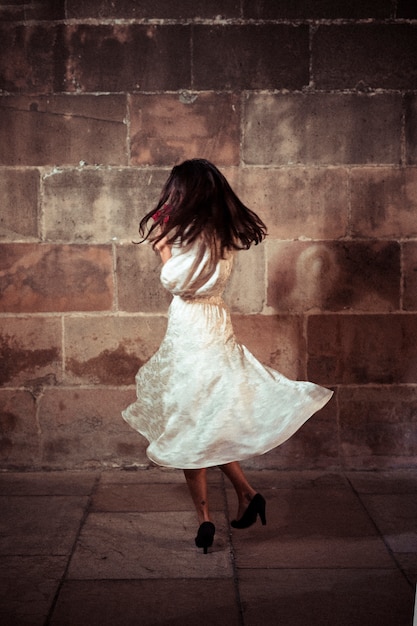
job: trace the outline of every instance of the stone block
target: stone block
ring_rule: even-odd
[[[88,311],[108,310],[112,308],[113,299],[112,255],[110,246],[98,246],[35,244],[16,243],[0,245],[0,277],[4,287],[0,294],[0,310],[7,312],[43,312]]]
[[[226,288],[224,295],[224,299],[233,312],[249,315],[262,312],[265,300],[265,244],[261,245],[253,246],[247,251],[240,251],[235,255],[232,273]]]
[[[413,19],[417,19],[417,5],[411,0],[399,0],[396,4],[396,17],[398,18]]]
[[[3,92],[16,93],[24,92],[41,94],[53,92],[56,85],[56,74],[63,76],[65,71],[64,62],[65,56],[62,37],[62,25],[52,25],[46,24],[22,25],[0,24],[0,88]]]
[[[198,89],[223,89],[228,90],[251,89],[301,89],[309,84],[309,29],[307,25],[295,26],[287,24],[246,24],[214,26],[198,25],[193,28],[193,88]]]
[[[380,315],[333,315],[319,316],[313,315],[308,318],[307,332],[308,358],[308,378],[324,385],[345,384],[351,385],[413,383],[417,383],[417,347],[415,339],[417,335],[417,314],[382,314]]]
[[[382,238],[397,238],[401,239],[417,236],[417,222],[416,218],[417,204],[417,168],[360,168],[352,170],[350,174],[351,182],[351,228],[353,237]]]
[[[171,166],[188,158],[201,157],[213,161],[218,165],[238,165],[240,144],[240,100],[237,94],[201,93],[183,91],[178,94],[149,94],[135,95],[130,98],[130,135],[131,163],[138,165],[167,165]]]
[[[0,389],[0,469],[29,468],[36,466],[39,461],[39,446],[35,399],[31,391]]]
[[[57,388],[47,390],[39,400],[39,415],[42,467],[50,469],[88,469],[123,466],[140,465],[147,466],[149,462],[145,454],[146,440],[125,422],[121,416],[121,411],[136,398],[132,389],[110,387],[95,388]]]
[[[278,311],[290,312],[294,311],[299,312],[317,309],[327,311],[341,311],[346,310],[374,312],[384,312],[395,311],[400,308],[400,286],[401,282],[400,245],[395,242],[360,242],[356,241],[330,242],[270,241],[268,245],[268,276],[267,305]]]
[[[417,311],[417,242],[407,242],[402,245],[403,250],[403,254],[402,258],[403,262],[404,283],[403,300],[403,309],[411,311]]]
[[[1,23],[11,22],[24,20],[25,14],[24,6],[22,4],[16,3],[12,5],[8,2],[5,6],[0,5],[0,19]]]
[[[389,386],[343,387],[339,390],[339,415],[341,450],[344,466],[356,469],[377,469],[413,466],[417,457],[417,385],[403,386],[391,385]]]
[[[158,203],[160,190],[167,177],[166,171],[119,168],[110,169],[84,168],[73,170],[55,170],[44,177],[44,191],[42,199],[43,219],[43,235],[46,240],[74,242],[103,243],[114,241],[140,241],[138,230],[139,220]]]
[[[65,8],[66,0],[33,0],[30,4],[26,2],[25,11],[25,16],[26,20],[65,20]]]
[[[407,95],[405,98],[405,131],[406,153],[406,163],[412,165],[417,165],[417,97],[414,95]]]
[[[13,240],[25,238],[38,238],[38,197],[40,181],[40,175],[38,170],[18,170],[0,169],[0,196],[1,200],[0,209],[0,240]]]
[[[266,0],[243,0],[243,17],[247,19],[273,20],[280,19],[297,19],[301,20],[312,19],[364,19],[368,18],[385,19],[391,17],[392,7],[392,0],[381,0],[377,3],[372,0],[351,0],[347,2],[343,0],[314,0],[299,0],[295,2],[291,0]]]
[[[31,390],[35,396],[39,395],[45,386],[54,385],[62,381],[62,334],[61,323],[58,318],[48,317],[16,318],[6,317],[0,319],[0,384],[7,387],[16,386],[24,386]]]
[[[108,0],[67,0],[66,5],[67,18],[74,19],[86,18],[117,19],[172,19],[176,20],[193,19],[228,19],[240,17],[240,4],[238,0],[195,0],[191,2],[187,0],[178,0],[174,3],[166,0],[120,0],[116,3]]]
[[[165,332],[166,324],[166,319],[161,317],[117,317],[113,316],[87,317],[77,317],[67,317],[64,322],[65,362],[65,381],[69,384],[97,384],[113,386],[118,385],[133,385],[136,373],[140,366],[157,350]]]
[[[301,319],[295,316],[235,315],[232,318],[235,333],[238,341],[247,347],[260,362],[277,370],[291,379],[304,378],[305,345]]]
[[[92,96],[88,95],[71,95],[37,96],[21,96],[0,96],[2,111],[0,119],[0,165],[77,165],[81,162],[92,164],[113,164],[122,165],[127,163],[127,151],[126,147],[127,129],[125,120],[126,112],[126,97],[119,95]]]
[[[348,229],[348,179],[346,170],[339,168],[259,168],[247,167],[238,173],[237,190],[246,204],[257,213],[267,225],[269,238],[291,239],[306,238],[319,239],[323,238],[328,239],[345,237]]]
[[[151,245],[146,243],[142,245],[117,246],[117,274],[118,306],[120,311],[156,313],[166,313],[172,298],[171,294],[164,289],[160,281],[161,261],[159,255],[152,249]]]
[[[66,90],[90,92],[119,92],[168,90],[187,89],[191,87],[191,56],[190,43],[191,31],[190,26],[145,24],[87,24],[73,24],[66,27],[66,43],[68,56],[66,80]]]
[[[323,25],[319,26],[313,35],[312,50],[312,78],[316,89],[354,89],[358,90],[393,89],[415,89],[417,77],[417,66],[415,62],[417,51],[417,25],[404,23],[374,24],[363,24]]]
[[[401,157],[401,136],[402,100],[399,94],[378,94],[370,96],[353,94],[317,93],[313,94],[249,94],[246,99],[244,111],[243,146],[243,160],[246,164],[263,165],[313,164],[329,165],[375,163],[384,164],[399,164]]]

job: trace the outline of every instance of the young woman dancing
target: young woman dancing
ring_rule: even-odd
[[[235,252],[261,242],[266,234],[266,226],[257,215],[242,203],[219,170],[205,159],[191,159],[173,168],[164,186],[157,206],[140,221],[140,232],[144,241],[150,241],[162,258],[161,283],[174,296],[169,308],[167,332],[158,350],[136,374],[137,400],[123,411],[123,418],[148,440],[147,456],[157,465],[183,469],[200,524],[194,543],[206,552],[213,542],[215,527],[210,516],[207,491],[206,468],[217,465],[231,482],[237,494],[238,506],[236,518],[230,524],[235,528],[248,528],[259,518],[266,525],[265,500],[247,480],[239,461],[265,453],[287,440],[317,411],[329,401],[333,392],[310,382],[289,380],[280,373],[262,364],[235,339],[229,311],[221,296],[231,271]]]

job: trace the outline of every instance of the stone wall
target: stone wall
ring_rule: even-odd
[[[371,0],[264,0],[120,0],[13,1],[0,2],[0,287],[0,464],[2,468],[75,468],[147,465],[144,441],[120,419],[120,412],[134,397],[134,376],[138,367],[155,351],[164,333],[169,298],[159,284],[159,261],[149,248],[134,245],[139,218],[153,206],[170,168],[183,159],[202,155],[219,165],[243,200],[261,215],[270,228],[265,244],[240,254],[227,294],[238,336],[261,360],[293,378],[308,379],[336,389],[334,399],[286,444],[247,465],[280,468],[376,468],[416,466],[417,451],[417,4],[411,1]]]

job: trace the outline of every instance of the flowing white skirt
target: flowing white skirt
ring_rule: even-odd
[[[263,454],[281,444],[294,434],[310,417],[330,400],[333,392],[310,382],[290,380],[278,372],[262,364],[243,346],[238,343],[234,335],[229,312],[221,297],[187,301],[175,295],[169,309],[167,332],[157,352],[141,367],[136,376],[137,400],[123,411],[122,417],[149,441],[147,455],[154,463],[168,467],[190,469],[214,466]]]

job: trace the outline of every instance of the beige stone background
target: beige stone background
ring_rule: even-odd
[[[123,0],[9,1],[0,5],[0,469],[48,469],[147,466],[144,440],[121,420],[120,411],[135,397],[134,374],[156,349],[164,333],[169,297],[159,284],[159,261],[147,246],[136,246],[138,220],[155,204],[163,181],[174,164],[191,157],[206,157],[221,167],[240,197],[266,221],[270,232],[265,244],[240,254],[226,294],[238,337],[261,360],[293,378],[308,379],[335,389],[334,399],[285,445],[246,464],[256,468],[383,468],[416,466],[417,454],[417,10],[415,3],[401,0],[268,1],[252,0]]]

